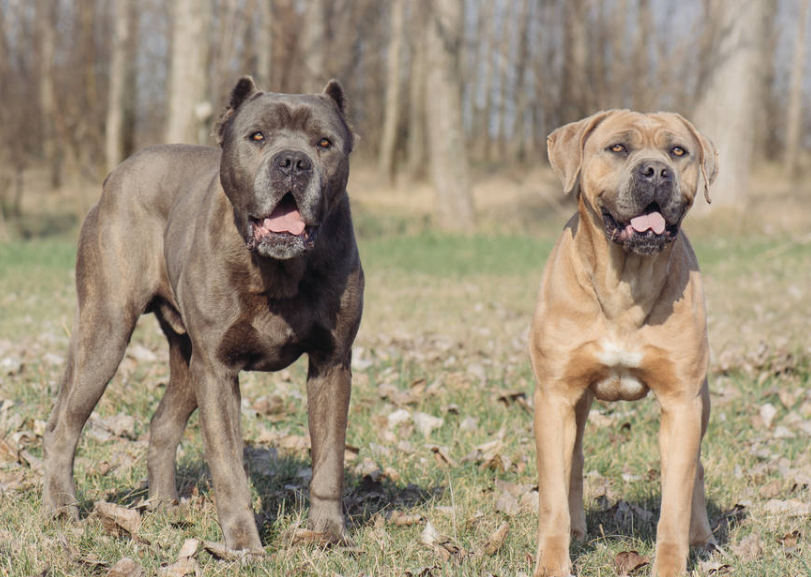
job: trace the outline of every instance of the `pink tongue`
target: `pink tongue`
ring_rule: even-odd
[[[263,228],[270,230],[272,232],[279,233],[286,232],[298,236],[305,230],[305,224],[299,211],[294,208],[292,210],[286,207],[277,206],[277,207],[270,216],[264,219],[263,224]]]
[[[638,232],[644,232],[650,229],[652,229],[655,234],[661,234],[664,232],[666,224],[662,215],[658,212],[653,212],[648,214],[638,216],[632,219],[630,223],[634,230]]]

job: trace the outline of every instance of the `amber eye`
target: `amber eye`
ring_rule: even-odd
[[[609,148],[610,151],[616,153],[623,153],[627,152],[627,148],[623,144],[619,143],[618,143],[611,145]]]
[[[325,138],[323,138],[318,142],[318,146],[322,148],[326,149],[331,147],[331,143],[329,139]]]
[[[250,137],[253,141],[258,142],[264,141],[265,138],[262,132],[254,132]]]
[[[680,146],[676,146],[671,149],[671,154],[678,157],[685,156],[688,152]]]

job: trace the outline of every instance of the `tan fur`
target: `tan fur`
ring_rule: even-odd
[[[662,467],[662,502],[653,575],[668,577],[685,573],[689,545],[713,544],[704,501],[703,472],[699,461],[700,445],[710,412],[706,375],[709,354],[702,287],[697,261],[687,238],[682,231],[656,255],[635,254],[607,238],[601,206],[623,206],[634,195],[632,172],[641,160],[652,159],[675,171],[677,200],[686,213],[701,184],[706,190],[717,172],[716,149],[681,116],[665,113],[645,115],[629,111],[606,111],[554,131],[548,139],[550,163],[567,191],[578,194],[578,211],[567,224],[546,264],[530,335],[530,356],[537,383],[534,400],[540,498],[537,566],[535,575],[570,575],[569,551],[570,535],[580,538],[586,535],[582,493],[582,436],[592,399],[636,400],[652,390],[662,409],[660,444]],[[616,141],[628,142],[628,156],[611,154],[609,148]],[[671,155],[674,143],[689,150],[683,159]]]

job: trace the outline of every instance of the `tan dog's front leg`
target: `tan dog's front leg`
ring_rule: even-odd
[[[310,486],[310,525],[314,531],[325,533],[331,541],[347,541],[342,504],[346,428],[351,386],[351,372],[348,359],[344,362],[323,361],[318,363],[311,355],[307,383],[309,427],[312,447],[311,451],[313,475]]]
[[[652,573],[653,577],[674,577],[686,573],[686,565],[689,549],[689,536],[694,489],[696,478],[702,427],[702,396],[698,395],[691,398],[677,397],[660,399],[662,418],[659,441],[662,469],[662,495],[661,514],[657,529],[656,555]]]
[[[588,389],[581,399],[577,403],[575,408],[577,428],[576,439],[573,452],[569,490],[569,508],[571,523],[571,534],[576,540],[585,538],[587,531],[583,497],[583,473],[584,459],[582,446],[584,432],[590,408],[593,401],[593,396]]]
[[[537,558],[535,577],[557,577],[570,575],[570,564],[569,553],[571,522],[569,509],[568,492],[572,470],[572,461],[577,433],[577,427],[575,407],[571,400],[563,396],[542,392],[537,388],[534,401],[534,420],[539,478],[539,521]]]
[[[697,466],[696,480],[693,493],[690,530],[690,545],[697,547],[717,546],[710,527],[706,506],[704,483],[704,470],[699,458]],[[710,400],[708,386],[706,378],[701,390],[702,410],[701,437],[705,435],[710,414]]]

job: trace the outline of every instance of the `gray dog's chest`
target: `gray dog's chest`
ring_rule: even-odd
[[[320,315],[312,314],[315,310],[302,303],[292,302],[282,307],[275,307],[257,297],[253,307],[248,307],[238,319],[228,326],[219,340],[216,353],[222,364],[243,370],[274,371],[282,369],[291,364],[304,353],[326,353],[335,348],[331,332],[319,319]],[[319,303],[309,303],[310,307]]]

